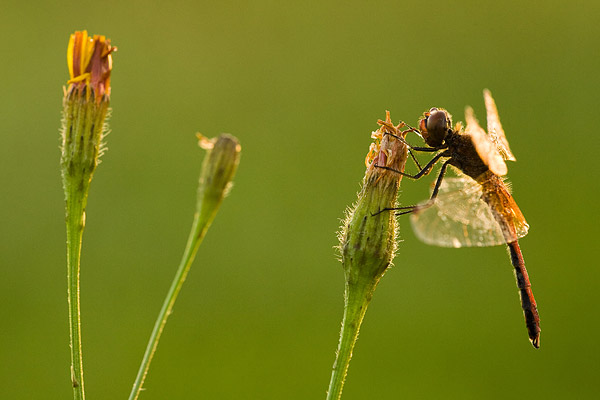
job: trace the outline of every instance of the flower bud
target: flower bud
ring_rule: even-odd
[[[98,159],[102,152],[102,140],[107,131],[106,119],[109,112],[110,88],[110,78],[112,67],[112,53],[117,49],[110,45],[110,40],[100,35],[89,37],[86,31],[78,31],[71,35],[67,51],[67,59],[70,78],[67,83],[68,87],[64,90],[63,107],[61,159],[63,170],[63,177],[74,176],[80,176],[89,182],[98,163]]]
[[[198,133],[199,145],[208,152],[204,160],[198,188],[197,211],[202,218],[208,221],[212,221],[222,201],[227,194],[232,185],[232,181],[237,169],[240,157],[241,147],[236,137],[228,134],[222,134],[215,138],[209,139]]]
[[[348,211],[339,235],[341,259],[345,270],[347,283],[352,283],[364,279],[371,281],[375,285],[393,261],[397,247],[398,224],[394,212],[386,210],[397,206],[397,197],[402,175],[394,171],[403,172],[407,156],[407,147],[398,137],[404,138],[406,132],[401,131],[402,123],[396,126],[391,123],[389,112],[387,112],[385,121],[378,120],[380,128],[371,135],[375,140],[371,145],[366,160],[367,168],[356,203]]]

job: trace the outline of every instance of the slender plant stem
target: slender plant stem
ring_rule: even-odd
[[[71,379],[75,400],[85,400],[84,379],[82,356],[80,306],[80,265],[82,240],[85,223],[85,214],[90,184],[102,150],[102,139],[107,130],[107,118],[110,100],[110,75],[112,67],[112,52],[117,49],[110,46],[110,40],[102,35],[88,36],[87,31],[77,31],[70,36],[67,54],[70,78],[68,82],[68,88],[64,88],[63,107],[61,126],[61,157],[60,162],[65,201],[67,240],[67,296],[69,308],[70,341],[71,355]]]
[[[66,200],[67,258],[67,270],[70,338],[71,360],[71,375],[74,400],[85,400],[82,355],[80,309],[80,261],[82,238],[85,222],[85,208],[89,186],[89,182],[80,181],[81,185],[77,184],[77,180],[66,179],[65,184],[67,193]]]
[[[327,395],[327,400],[340,400],[343,387],[354,347],[358,338],[359,331],[365,314],[373,293],[376,284],[350,284],[346,283],[345,292],[345,305],[339,344]]]
[[[129,398],[131,400],[137,399],[140,393],[151,362],[158,345],[160,338],[169,315],[171,314],[176,299],[189,271],[199,247],[212,219],[201,218],[198,212],[194,215],[194,221],[183,256],[175,276],[161,308],[153,329],[135,381],[131,392]]]
[[[204,160],[200,175],[195,215],[189,237],[181,261],[155,323],[133,386],[129,399],[134,400],[138,398],[165,325],[192,264],[198,249],[220,206],[230,186],[238,165],[241,148],[237,139],[229,134],[221,134],[218,138],[210,139],[199,136],[201,147],[205,148],[208,152]]]

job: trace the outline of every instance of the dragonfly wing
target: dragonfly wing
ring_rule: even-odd
[[[517,161],[511,151],[499,118],[497,108],[494,100],[489,90],[485,89],[483,93],[484,97],[487,115],[487,125],[488,133],[492,142],[493,142],[501,156],[506,160]]]
[[[505,217],[509,224],[504,224],[502,228],[504,232],[505,237],[507,242],[517,240],[528,234],[529,226],[521,212],[519,208],[515,204],[515,208],[510,208],[505,212],[506,216]]]
[[[527,235],[529,229],[529,225],[528,225],[523,216],[523,218],[515,218],[514,220],[514,224],[517,238],[521,238]]]
[[[501,221],[500,225],[503,231],[506,242],[514,241],[524,236],[528,233],[529,226],[518,206],[511,194],[509,187],[502,178],[490,174],[477,181],[482,185],[486,204],[497,218],[496,219]]]
[[[465,133],[470,136],[473,144],[478,154],[482,160],[494,174],[501,176],[507,175],[507,167],[502,157],[499,153],[495,146],[478,122],[471,107],[467,106],[465,109],[465,116],[466,122]]]
[[[498,245],[506,243],[505,236],[503,230],[494,217],[489,207],[482,199],[482,186],[467,176],[456,178],[445,178],[442,182],[437,196],[432,206],[418,210],[411,214],[411,221],[413,229],[418,238],[428,244],[446,247],[477,247]]]

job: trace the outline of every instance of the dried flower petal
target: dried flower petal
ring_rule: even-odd
[[[71,92],[75,90],[85,91],[89,97],[91,91],[94,95],[97,102],[105,96],[110,96],[110,76],[112,68],[112,52],[116,51],[116,47],[111,46],[109,39],[102,35],[88,36],[87,31],[78,31],[71,35],[67,51],[67,59],[70,77],[68,91]]]

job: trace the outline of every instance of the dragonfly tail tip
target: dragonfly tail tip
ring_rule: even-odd
[[[531,342],[534,347],[534,348],[539,349],[540,347],[540,336],[539,334],[535,337],[530,339]]]

